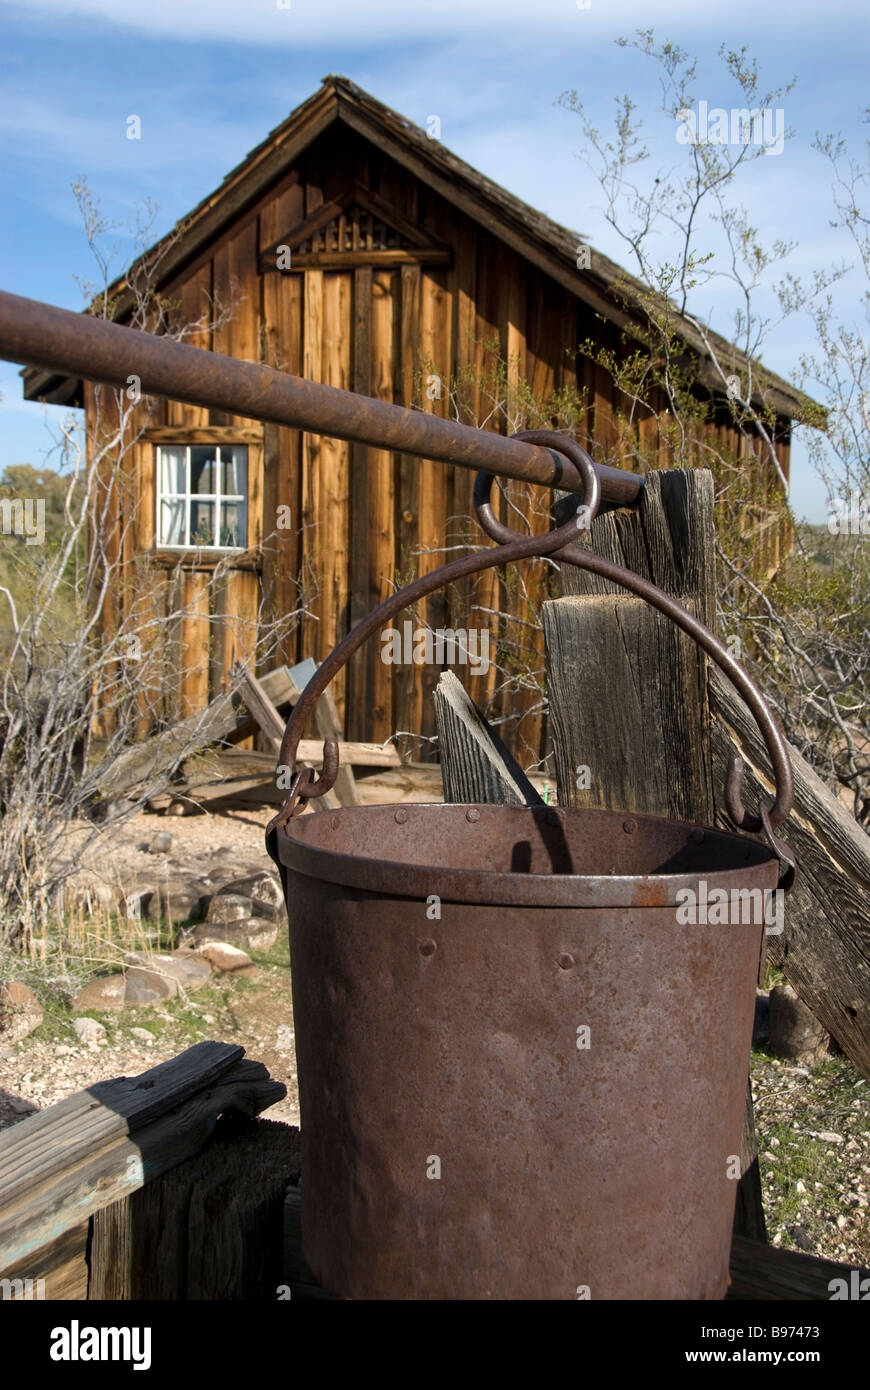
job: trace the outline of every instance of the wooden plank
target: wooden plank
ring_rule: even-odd
[[[870,887],[870,839],[796,749],[790,749],[795,778],[795,807],[786,825],[777,832],[794,850],[800,871],[786,901],[782,935],[768,935],[768,956],[866,1079],[870,1080],[870,923],[866,909]],[[754,720],[729,682],[712,666],[709,675],[710,700],[715,717],[713,727],[714,789],[718,824],[729,825],[721,796],[728,757],[741,756],[746,768],[745,803],[752,809],[772,796],[768,757]]]
[[[406,266],[401,271],[401,300],[397,362],[398,375],[397,394],[399,403],[408,408],[417,403],[417,374],[421,367],[420,317],[421,293],[421,275],[419,266]],[[419,547],[419,462],[415,457],[400,453],[396,458],[395,521],[395,572],[400,583],[416,573],[416,562],[411,558]],[[394,668],[392,674],[392,690],[394,728],[412,731],[415,727],[414,702],[415,667],[402,665]],[[427,386],[426,373],[419,384],[421,397],[425,399]]]
[[[421,277],[420,298],[420,342],[422,359],[431,361],[442,384],[440,398],[430,400],[424,393],[423,409],[444,419],[450,414],[449,386],[452,354],[452,296],[446,272],[429,270]],[[419,577],[430,573],[443,563],[448,502],[449,482],[445,466],[428,460],[419,463],[418,492],[416,573]],[[430,737],[434,732],[434,708],[430,699],[440,673],[439,668],[429,663],[415,669],[409,731]],[[445,628],[451,625],[449,596],[441,589],[430,595],[417,609],[421,619],[432,628]]]
[[[576,566],[561,566],[563,586],[574,594],[544,605],[550,711],[560,804],[625,810],[711,825],[714,812],[709,709],[706,696],[706,656],[698,646],[642,601]],[[597,518],[581,542],[652,580],[713,627],[715,619],[713,480],[708,470],[649,474],[643,497],[637,508],[610,512]],[[741,1199],[737,1214],[740,1235],[764,1229],[754,1130],[744,1122],[741,1144]],[[590,788],[577,787],[579,768],[588,768]],[[747,1089],[746,1115],[752,1114],[751,1089]]]
[[[542,799],[502,741],[482,716],[455,675],[449,671],[444,671],[434,692],[434,698],[445,803],[490,803],[520,805],[543,805]]]
[[[165,1088],[150,1085],[147,1073],[135,1079],[140,1090],[154,1091],[150,1105],[142,1106],[131,1116],[113,1108],[117,1103],[130,1105],[129,1079],[100,1084],[99,1099],[95,1100],[96,1086],[81,1095],[92,1104],[74,1114],[68,1110],[56,1117],[59,1139],[52,1128],[25,1136],[19,1150],[0,1154],[3,1169],[11,1174],[9,1186],[3,1185],[3,1205],[0,1209],[0,1268],[19,1260],[103,1207],[133,1191],[199,1150],[213,1131],[219,1116],[235,1110],[250,1117],[285,1097],[287,1087],[272,1080],[263,1065],[246,1059],[235,1062],[212,1082],[201,1080],[175,1109],[166,1109]],[[160,1109],[147,1124],[141,1118],[146,1111],[154,1112],[159,1100]],[[41,1114],[51,1118],[56,1106]],[[201,1048],[227,1045],[199,1044]]]
[[[371,607],[369,563],[370,537],[370,521],[369,468],[371,451],[362,443],[352,442],[350,446],[350,490],[351,522],[349,530],[349,618],[351,626],[355,626]],[[368,397],[372,390],[371,336],[372,330],[372,270],[368,265],[355,270],[353,280],[353,333],[352,390]],[[368,644],[354,655],[347,667],[348,716],[347,736],[355,738],[369,729],[368,709],[370,702],[367,675],[370,669],[370,651]]]
[[[239,663],[235,663],[230,672],[233,683],[238,689],[245,704],[266,737],[273,744],[276,755],[279,749],[285,729],[285,725],[261,684],[251,672],[245,670]]]
[[[185,426],[156,426],[145,429],[142,434],[142,440],[152,444],[168,443],[189,445],[254,444],[262,442],[263,425],[245,426],[201,426],[197,427]]]
[[[89,1222],[85,1221],[63,1232],[60,1236],[38,1249],[27,1253],[18,1261],[0,1270],[0,1278],[10,1281],[13,1298],[39,1298],[48,1301],[78,1301],[88,1298],[88,1260]],[[15,1286],[15,1280],[23,1281],[23,1286]]]
[[[211,630],[209,606],[210,594],[208,576],[198,569],[181,574],[181,626],[180,637],[182,658],[179,710],[180,717],[184,719],[207,706],[209,698],[209,661]]]
[[[258,224],[256,217],[252,217],[230,238],[215,248],[213,277],[214,313],[230,315],[213,329],[212,350],[246,361],[255,362],[260,360],[260,322],[259,307],[260,297],[257,256]],[[210,410],[208,424],[249,426],[250,420],[221,411]]]
[[[301,484],[302,568],[309,570],[317,590],[310,601],[308,614],[303,615],[300,636],[300,650],[323,656],[329,649],[329,640],[322,637],[323,589],[325,578],[321,560],[324,544],[319,478],[321,463],[321,440],[319,436],[305,432],[302,436],[301,459]],[[310,271],[304,275],[303,340],[303,375],[307,380],[322,381],[323,289],[324,275],[322,271]]]
[[[395,525],[396,521],[395,456],[391,451],[372,449],[368,451],[366,519],[368,551],[364,593],[366,612],[375,607],[393,591],[392,579],[405,558],[397,552]],[[401,276],[380,270],[373,276],[371,288],[371,394],[377,399],[392,402],[395,397],[395,378],[401,368],[400,305]],[[388,738],[395,728],[393,694],[393,669],[381,660],[380,641],[376,635],[364,648],[365,672],[365,720],[357,725],[357,737],[367,732],[376,740]]]
[[[240,736],[252,723],[238,693],[218,695],[208,706],[152,738],[122,752],[101,775],[99,783],[100,794],[108,801],[128,794],[133,789],[159,780],[162,773],[174,763],[208,744],[233,736]],[[287,703],[293,688],[283,667],[262,678],[262,684],[276,706]]]
[[[315,513],[322,585],[318,606],[321,619],[318,631],[317,654],[321,661],[347,631],[350,485],[350,445],[344,441],[321,437],[316,473]],[[321,380],[326,384],[346,389],[350,386],[352,277],[348,274],[327,273],[323,278],[323,316]],[[344,725],[345,671],[341,671],[331,687]]]
[[[243,1129],[220,1126],[204,1148],[129,1197],[95,1214],[92,1224],[90,1299],[121,1300],[274,1300],[284,1277],[282,1212],[286,1187],[299,1173],[299,1131],[295,1127],[259,1119]]]
[[[386,270],[408,265],[445,267],[452,263],[452,251],[433,248],[405,249],[391,248],[382,250],[368,249],[340,252],[328,251],[292,253],[291,264],[280,268],[270,262],[261,262],[263,272],[276,271],[283,276],[303,273],[309,269],[332,270],[356,269],[362,267],[378,270]]]
[[[858,1287],[870,1274],[867,1268],[856,1269],[825,1259],[763,1244],[755,1240],[735,1236],[732,1245],[730,1265],[731,1282],[726,1297],[730,1301],[830,1301],[832,1297],[832,1280],[843,1280],[847,1290]]]

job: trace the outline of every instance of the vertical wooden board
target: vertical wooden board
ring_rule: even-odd
[[[227,315],[226,320],[215,327],[212,336],[212,350],[246,361],[260,361],[260,344],[258,246],[258,232],[257,217],[251,217],[233,237],[221,243],[215,250],[213,276],[214,316]],[[250,424],[247,418],[212,409],[208,423],[216,425]]]
[[[501,735],[523,764],[540,758],[541,718],[535,707],[540,704],[544,683],[544,647],[539,608],[546,595],[547,568],[537,560],[509,567],[504,580],[506,621],[503,636],[503,661],[513,684],[502,700],[502,712],[514,716],[509,724],[502,726]],[[502,332],[507,344],[508,378],[508,430],[513,431],[527,427],[520,408],[519,386],[528,375],[527,326],[528,281],[526,265],[516,255],[510,255],[503,299],[504,324]],[[524,520],[532,534],[541,534],[550,528],[550,491],[509,479],[504,487],[508,504],[506,523],[521,532]]]
[[[209,701],[209,650],[211,631],[209,617],[209,594],[208,573],[196,570],[186,570],[181,577],[181,610],[180,633],[182,664],[180,696],[180,719],[205,709]]]
[[[259,208],[259,250],[260,256],[287,235],[304,219],[304,188],[294,170],[288,177]],[[267,272],[265,279],[282,278],[277,272]]]
[[[424,390],[423,408],[428,412],[445,419],[451,412],[447,388],[452,352],[452,300],[446,272],[429,272],[421,276],[420,321],[420,338],[422,357],[434,363],[435,373],[442,380],[441,395],[430,400]],[[416,573],[421,576],[430,573],[445,562],[445,554],[449,485],[444,465],[422,459],[418,466],[417,556]],[[431,696],[440,674],[439,669],[431,664],[417,668],[412,698],[410,731],[430,736],[435,732],[434,708]],[[442,589],[430,595],[421,613],[429,626],[436,629],[450,626],[449,597]]]
[[[186,344],[205,349],[211,348],[211,332],[209,326],[212,320],[212,262],[209,260],[192,272],[186,273],[166,287],[166,298],[173,302],[169,310],[170,322],[175,333],[181,333]],[[188,428],[200,428],[209,424],[209,412],[207,408],[170,400],[164,403],[164,424],[171,427]]]
[[[478,405],[479,426],[503,434],[504,427],[492,399],[492,385],[498,356],[504,354],[506,345],[501,333],[503,321],[500,302],[504,289],[504,251],[502,245],[486,233],[478,236],[477,293],[475,328],[476,339],[474,361],[479,380],[485,384]],[[484,572],[473,581],[469,608],[466,614],[459,616],[458,626],[489,629],[490,652],[495,656],[501,634],[501,623],[496,614],[503,610],[503,578],[497,569]],[[487,716],[497,713],[491,702],[500,679],[494,659],[485,674],[476,675],[468,671],[467,687],[472,699]],[[503,498],[493,491],[493,501],[498,517],[506,521]],[[473,518],[475,514],[472,506],[469,514]]]
[[[247,666],[256,650],[259,603],[259,578],[254,570],[230,570],[228,577],[226,593],[228,614],[227,635],[224,647],[225,676],[236,660]]]
[[[123,616],[123,605],[119,581],[109,577],[118,575],[121,558],[121,539],[122,517],[119,498],[117,461],[109,443],[113,430],[117,425],[117,405],[109,388],[85,382],[84,393],[87,427],[85,445],[89,462],[95,473],[95,486],[89,521],[89,543],[98,549],[95,565],[97,594],[105,582],[99,617],[99,630],[105,645],[116,639]],[[95,731],[98,737],[108,737],[114,731],[115,721],[109,697],[103,697],[102,691],[98,698],[100,709]],[[115,663],[103,669],[101,678],[109,688],[117,681],[119,672]]]
[[[419,545],[419,504],[420,460],[413,456],[403,454],[398,456],[396,467],[396,516],[395,525],[396,547],[394,570],[400,584],[417,574],[414,555]],[[408,407],[415,403],[415,378],[421,362],[420,323],[421,295],[421,270],[419,265],[408,265],[401,269],[401,313],[399,355],[400,380],[398,387],[399,404]],[[397,728],[414,731],[415,667],[398,666],[393,672],[393,692],[395,724]],[[425,399],[426,385],[424,377],[421,395]],[[442,466],[445,475],[451,471]]]
[[[155,445],[146,439],[141,439],[136,446],[136,465],[138,501],[135,525],[136,548],[140,553],[149,551],[155,546],[157,451]]]
[[[302,656],[315,656],[319,651],[319,630],[321,623],[323,576],[321,558],[323,553],[322,518],[318,515],[316,475],[319,465],[321,438],[316,434],[303,433],[301,437],[301,569],[308,579],[311,592],[309,606],[310,616],[303,616],[300,644]],[[323,316],[323,271],[311,270],[303,273],[303,375],[307,380],[321,381]]]
[[[395,465],[392,451],[368,450],[367,495],[368,565],[366,611],[380,603],[391,591],[396,562],[395,507]],[[371,393],[377,400],[394,400],[395,358],[399,351],[400,274],[395,271],[380,271],[373,274],[371,288]],[[371,738],[381,742],[393,732],[393,669],[381,660],[380,642],[377,635],[370,641],[366,655],[366,705],[371,722]]]
[[[267,424],[264,435],[263,576],[265,611],[271,621],[279,620],[300,606],[302,495],[302,436],[298,430]],[[296,375],[304,374],[302,351],[303,296],[305,277],[295,274],[270,273],[262,275],[263,350],[267,364]],[[297,182],[274,206],[270,233],[274,231],[273,241],[284,233],[273,229],[302,218],[303,190]],[[278,652],[291,665],[303,654],[298,651],[298,636],[295,625],[281,639]]]
[[[364,444],[354,440],[350,445],[349,601],[349,623],[354,626],[371,607],[370,582],[370,552],[373,544],[370,539],[369,486],[370,452]],[[361,266],[353,271],[353,310],[352,390],[361,395],[372,395],[372,266]],[[371,648],[365,644],[354,656],[346,669],[348,710],[347,729],[349,738],[363,738],[368,725],[367,713],[370,695],[367,673],[370,669]]]
[[[322,436],[312,475],[312,509],[315,520],[322,583],[318,604],[320,618],[315,656],[321,661],[348,629],[348,552],[350,485],[349,444]],[[321,354],[320,378],[324,383],[348,389],[351,361],[351,316],[352,282],[350,274],[329,272],[323,276]],[[345,675],[343,670],[332,685],[340,718],[344,721]]]

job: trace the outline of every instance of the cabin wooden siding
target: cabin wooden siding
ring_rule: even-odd
[[[585,303],[362,137],[339,124],[324,131],[270,189],[160,291],[178,326],[229,315],[218,327],[186,337],[193,344],[409,406],[423,365],[446,383],[440,400],[420,397],[422,409],[449,414],[446,382],[467,367],[483,369],[489,339],[539,394],[572,383],[587,394],[586,430],[596,457],[639,470],[671,463],[654,418],[638,422],[615,456],[617,415],[626,412],[607,373],[576,355],[578,344],[590,337],[618,349],[618,332]],[[191,552],[184,558],[181,583],[159,583],[139,602],[184,604],[177,640],[179,689],[164,691],[162,717],[184,716],[221,691],[232,661],[253,651],[259,625],[304,606],[306,611],[278,645],[270,660],[322,659],[353,623],[403,582],[444,562],[444,547],[482,540],[471,521],[472,473],[163,399],[145,398],[136,414],[143,433],[124,461],[130,482],[127,521],[116,515],[126,563],[150,555],[153,572],[171,573],[179,555],[155,551],[156,447],[162,441],[248,443],[250,468],[249,543],[218,585],[213,582],[214,554]],[[543,636],[531,616],[548,591],[548,567],[531,561],[514,576],[493,572],[430,598],[418,612],[432,627],[487,628],[499,664],[527,676],[519,691],[504,695],[504,674],[493,666],[484,676],[456,668],[474,699],[494,718],[509,711],[521,715],[500,730],[524,764],[546,753],[537,677],[544,682]],[[397,729],[429,737],[435,732],[431,694],[439,669],[383,665],[375,637],[333,686],[348,738],[382,741]],[[268,269],[273,250],[333,203],[344,204],[355,187],[367,191],[376,207],[419,245],[388,253],[305,251],[301,269]],[[511,483],[508,498],[538,531],[547,526],[548,492]],[[134,598],[124,583],[104,611],[107,628]],[[781,538],[761,533],[760,569],[772,567]],[[721,422],[708,427],[718,442],[740,449],[738,434]],[[753,466],[761,505],[771,490],[761,458]],[[143,726],[158,713],[159,693],[143,698]],[[279,528],[280,508],[289,508],[292,526]],[[778,453],[788,472],[787,430]],[[526,633],[525,654],[515,650],[516,632]],[[93,418],[94,389],[86,387],[86,409]],[[500,614],[508,610],[520,621],[507,628]]]

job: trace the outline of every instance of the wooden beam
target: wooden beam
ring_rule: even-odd
[[[796,749],[790,749],[795,778],[795,802],[791,818],[777,833],[795,850],[799,873],[785,903],[783,934],[767,936],[769,960],[780,968],[798,995],[835,1039],[863,1077],[870,1081],[870,930],[867,907],[870,890],[870,839]],[[728,757],[741,756],[746,769],[746,803],[752,809],[772,796],[768,756],[755,722],[734,689],[714,666],[709,673],[710,702],[715,716],[713,730],[714,786],[718,824],[730,826],[721,798]]]
[[[204,1042],[138,1076],[99,1083],[0,1133],[0,1272],[60,1236],[103,1207],[133,1191],[197,1151],[213,1131],[219,1115],[233,1110],[251,1117],[284,1097],[287,1087],[271,1080],[264,1065],[243,1059],[244,1048],[222,1043]]]
[[[299,1173],[299,1130],[288,1125],[260,1119],[241,1131],[236,1127],[219,1124],[214,1135],[201,1150],[130,1196],[103,1209],[93,1216],[88,1297],[92,1300],[274,1300],[283,1277],[282,1211],[287,1184]]]
[[[253,722],[239,694],[235,693],[218,696],[207,707],[157,735],[121,753],[102,773],[99,780],[99,791],[105,801],[111,801],[127,795],[136,788],[159,781],[163,772],[177,760],[190,755],[198,749],[232,736],[244,736]],[[283,666],[263,677],[259,684],[274,705],[288,704],[297,696],[286,670]]]
[[[543,604],[549,697],[560,804],[626,810],[712,825],[714,813],[710,719],[706,693],[706,658],[702,650],[666,619],[613,584],[574,566],[561,566],[565,597]],[[708,470],[651,472],[638,507],[601,514],[578,542],[652,580],[712,627],[715,621],[713,479]],[[765,1230],[748,1078],[745,1122],[741,1142],[740,1198],[736,1215],[739,1234],[757,1234]]]
[[[452,251],[426,248],[365,249],[341,252],[312,252],[291,254],[291,265],[280,267],[276,264],[261,262],[261,273],[273,272],[284,275],[299,273],[314,268],[325,270],[341,270],[367,266],[380,269],[411,264],[446,266],[452,265]]]
[[[732,1244],[730,1265],[731,1281],[726,1297],[730,1301],[828,1301],[832,1298],[831,1282],[836,1279],[845,1281],[847,1290],[870,1276],[870,1271],[864,1268],[858,1270],[832,1261],[794,1251],[778,1248],[736,1235]]]

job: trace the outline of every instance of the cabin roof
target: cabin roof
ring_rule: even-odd
[[[633,321],[641,322],[641,305],[648,292],[639,280],[592,247],[591,269],[579,270],[576,265],[578,244],[588,244],[587,238],[547,217],[472,167],[427,133],[343,76],[328,75],[319,88],[228,173],[219,185],[135,263],[160,260],[157,289],[176,277],[274,185],[312,142],[335,122],[342,122],[396,160],[430,187],[611,322],[629,330]],[[81,401],[81,382],[38,367],[23,370],[24,397],[71,405]],[[780,414],[791,419],[804,415],[810,399],[774,373],[765,373],[768,403]],[[725,370],[738,372],[746,359],[737,347],[712,330],[704,329]],[[125,322],[134,302],[126,274],[110,285],[114,321]],[[675,310],[675,328],[689,347],[701,353],[703,342],[696,326]],[[722,385],[712,368],[702,363],[701,382],[718,395]]]

